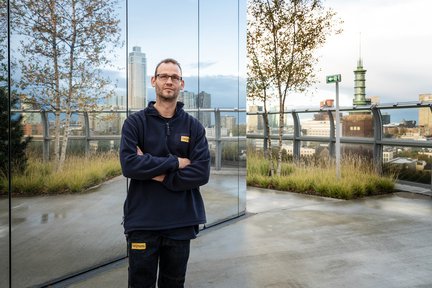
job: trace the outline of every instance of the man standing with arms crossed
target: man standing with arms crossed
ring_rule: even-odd
[[[129,286],[134,288],[155,287],[157,281],[159,287],[184,287],[186,271],[190,248],[190,240],[196,238],[199,229],[198,225],[206,222],[205,210],[199,187],[208,182],[210,170],[210,155],[204,127],[198,121],[183,110],[183,103],[177,101],[179,93],[185,86],[180,65],[176,60],[168,58],[158,63],[151,81],[156,93],[156,101],[149,103],[148,107],[129,116],[123,124],[120,151],[120,159],[124,177],[130,178],[130,184],[124,206],[124,229],[127,236],[129,263]]]

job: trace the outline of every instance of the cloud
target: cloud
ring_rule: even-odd
[[[209,61],[205,62],[199,62],[199,64],[196,62],[187,64],[187,67],[191,70],[195,70],[199,68],[200,70],[204,70],[215,65],[218,62],[214,61]]]

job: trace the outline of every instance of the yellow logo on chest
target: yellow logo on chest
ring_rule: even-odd
[[[189,143],[189,138],[190,140],[189,136],[181,136],[181,140],[180,138],[181,142]]]

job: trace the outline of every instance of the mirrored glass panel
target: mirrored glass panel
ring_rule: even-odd
[[[155,93],[150,81],[157,63],[164,58],[174,58],[181,62],[186,86],[181,96],[187,110],[203,123],[208,133],[213,155],[212,166],[214,171],[223,172],[226,168],[231,179],[224,181],[223,173],[211,178],[210,183],[203,188],[209,213],[208,226],[245,212],[246,123],[245,113],[237,110],[245,108],[245,71],[241,71],[245,61],[244,40],[246,17],[246,3],[229,1],[215,2],[165,0],[164,9],[156,1],[101,1],[79,2],[73,10],[70,2],[52,1],[48,3],[23,0],[11,0],[11,21],[12,25],[11,52],[13,96],[7,105],[12,107],[11,117],[3,122],[11,121],[16,124],[12,167],[11,195],[12,245],[10,250],[14,264],[11,268],[12,282],[15,287],[43,286],[126,256],[126,246],[121,223],[128,182],[121,174],[118,155],[122,125],[128,114],[143,109],[149,101],[155,100]],[[1,257],[2,267],[7,267],[9,230],[7,223],[9,217],[7,179],[2,180],[0,224]],[[0,276],[0,286],[9,286],[9,271],[2,269]],[[3,39],[1,35],[2,74],[4,65]],[[213,24],[223,16],[225,20],[217,28]],[[219,197],[220,187],[226,187],[227,194]],[[221,43],[225,43],[224,48],[213,50]],[[217,109],[227,109],[224,115]],[[4,11],[3,0],[0,11]],[[96,21],[100,25],[90,25]]]
[[[9,218],[10,214],[9,207],[9,191],[10,185],[9,181],[10,177],[9,168],[10,161],[9,150],[10,139],[9,130],[9,120],[13,120],[10,116],[10,105],[8,81],[8,44],[7,1],[0,1],[0,110],[0,147],[0,223],[0,287],[9,287],[9,273],[10,267],[9,262],[10,250],[9,239],[10,235]]]
[[[245,123],[244,114],[240,115],[236,108],[245,107],[244,93],[240,95],[240,79],[239,44],[241,40],[239,36],[239,19],[245,19],[245,15],[240,16],[239,1],[224,0],[222,1],[199,1],[199,57],[198,108],[203,111],[198,113],[199,119],[206,129],[213,157],[210,183],[202,189],[207,204],[208,218],[207,226],[244,213],[245,185],[245,168],[246,146],[244,141],[245,131]],[[212,113],[204,112],[208,108],[212,108]],[[210,192],[211,187],[216,187],[216,191]]]
[[[118,158],[119,120],[125,117],[125,107],[120,105],[126,94],[126,51],[123,45],[126,38],[126,1],[80,1],[72,10],[71,1],[39,1],[11,0],[12,33],[11,42],[13,68],[12,72],[13,90],[17,97],[13,105],[14,112],[11,119],[21,123],[21,145],[24,157],[20,159],[19,152],[15,153],[12,183],[12,287],[37,287],[125,256],[125,243],[121,225],[123,199],[126,192],[126,181],[121,175]],[[90,25],[96,21],[100,26]]]

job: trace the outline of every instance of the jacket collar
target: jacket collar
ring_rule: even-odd
[[[158,111],[154,107],[155,101],[150,101],[148,104],[147,108],[145,109],[147,114],[151,115],[158,116],[160,115]],[[174,115],[173,118],[177,117],[179,115],[185,111],[183,109],[184,103],[177,101],[176,106],[176,110]]]

